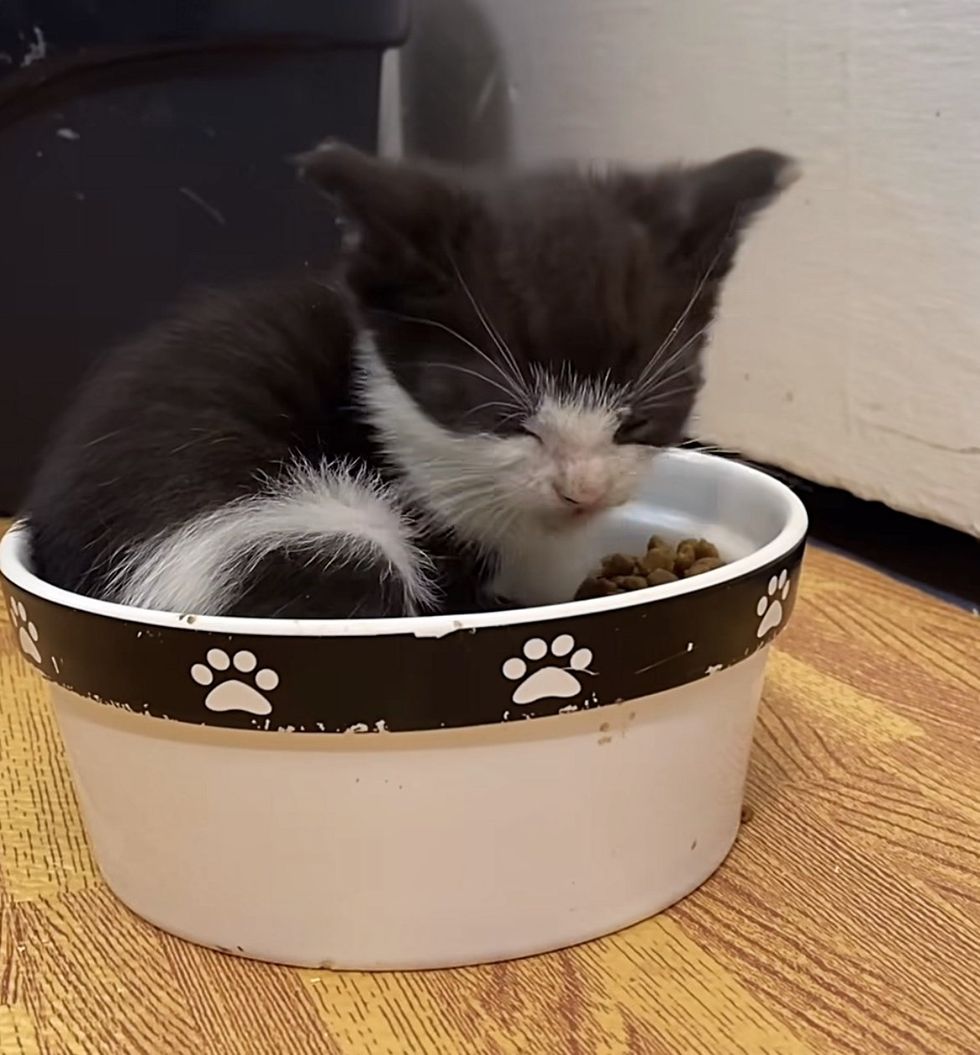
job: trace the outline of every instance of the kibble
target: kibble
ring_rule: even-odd
[[[633,574],[635,567],[635,559],[624,554],[618,553],[607,556],[602,560],[601,575],[605,578],[619,577]]]
[[[699,574],[716,569],[723,566],[724,562],[718,557],[703,557],[695,560],[691,565],[684,573],[685,577]]]
[[[638,557],[618,552],[602,558],[600,568],[582,582],[574,598],[580,600],[609,596],[665,584],[713,570],[725,565],[715,544],[703,539],[685,538],[674,547],[659,536],[653,536],[648,541],[646,553]]]

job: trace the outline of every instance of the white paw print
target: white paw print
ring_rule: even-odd
[[[783,603],[789,595],[790,587],[787,570],[783,569],[778,576],[772,576],[769,581],[766,594],[759,598],[756,609],[760,621],[757,631],[757,637],[761,639],[768,633],[780,625],[783,618]]]
[[[29,618],[25,606],[18,600],[10,598],[10,608],[13,625],[22,651],[36,663],[40,665],[42,661],[38,645],[39,635],[36,626]]]
[[[575,649],[575,640],[571,635],[563,634],[554,638],[549,646],[542,638],[530,638],[523,646],[523,657],[510,657],[502,664],[502,674],[509,680],[519,682],[512,695],[513,703],[520,705],[527,705],[546,698],[571,698],[582,692],[582,685],[574,673],[592,672],[588,670],[593,658],[592,651],[586,648]],[[568,666],[559,666],[552,662],[540,667],[529,675],[528,661],[535,664],[542,662],[547,658],[566,662]]]
[[[273,706],[262,693],[274,690],[279,685],[279,677],[276,671],[269,668],[256,669],[258,665],[257,657],[251,652],[244,650],[238,651],[231,657],[222,649],[212,648],[206,654],[206,663],[196,663],[190,669],[191,678],[201,686],[213,686],[204,699],[205,706],[212,711],[223,712],[237,710],[260,716],[269,715]],[[236,676],[236,674],[247,675],[254,686]]]

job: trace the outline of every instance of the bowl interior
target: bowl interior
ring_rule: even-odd
[[[515,568],[520,592],[512,592],[507,581],[499,584],[506,593],[522,597],[527,607],[500,612],[393,619],[325,620],[251,619],[241,617],[195,616],[195,628],[209,631],[297,636],[355,636],[410,633],[418,637],[439,637],[465,629],[517,624],[628,607],[691,593],[751,574],[791,552],[806,537],[807,517],[802,503],[786,486],[770,476],[736,462],[691,451],[668,451],[658,456],[643,479],[635,500],[539,550],[528,546],[524,568]],[[715,543],[728,563],[715,571],[644,591],[586,601],[570,602],[578,585],[603,555],[615,551],[640,553],[653,532],[675,541],[686,536],[705,536]],[[12,529],[0,542],[0,571],[9,582],[29,594],[62,606],[149,625],[186,627],[185,615],[131,608],[69,593],[42,581],[31,572],[26,532]]]
[[[521,571],[522,582],[513,585],[517,588],[533,583],[530,603],[553,604],[567,601],[602,557],[612,552],[643,553],[650,535],[659,534],[673,544],[686,537],[706,537],[717,546],[724,560],[733,566],[778,544],[784,531],[799,538],[807,522],[798,499],[782,483],[762,473],[735,462],[694,452],[673,451],[656,458],[633,501],[608,513],[585,528],[552,544],[546,551],[528,554],[528,568]]]

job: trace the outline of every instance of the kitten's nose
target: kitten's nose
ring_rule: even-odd
[[[584,512],[592,511],[602,505],[607,493],[605,485],[597,481],[584,481],[577,483],[565,482],[561,484],[556,483],[553,485],[555,492],[562,502],[577,511]]]

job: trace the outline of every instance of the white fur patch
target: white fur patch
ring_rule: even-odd
[[[630,496],[634,487],[638,468],[648,460],[646,452],[634,445],[616,444],[614,437],[620,421],[614,399],[597,401],[586,391],[581,397],[546,395],[530,423],[553,461],[553,483],[558,493],[570,502],[587,507],[599,506],[603,508],[620,504]]]
[[[403,584],[409,605],[414,609],[429,606],[433,600],[426,559],[412,543],[413,530],[390,491],[376,476],[341,465],[297,463],[280,479],[269,482],[263,491],[202,515],[179,528],[167,532],[130,552],[119,564],[108,592],[108,598],[130,606],[204,614],[220,614],[234,599],[240,584],[265,556],[284,546],[307,549],[326,568],[337,562],[356,563],[381,556]]]
[[[617,393],[606,387],[563,377],[558,387],[545,378],[537,378],[542,397],[535,413],[525,422],[535,435],[500,436],[451,432],[427,416],[395,379],[379,354],[372,335],[363,331],[357,344],[362,400],[386,454],[403,475],[399,488],[440,527],[450,529],[460,538],[500,557],[499,585],[515,602],[534,603],[563,599],[551,586],[545,555],[559,555],[565,535],[589,522],[585,514],[627,502],[652,454],[648,448],[615,443]]]
[[[503,438],[481,434],[456,435],[428,417],[399,385],[381,359],[371,335],[362,332],[357,345],[361,375],[361,393],[371,425],[375,428],[388,458],[395,463],[402,474],[400,488],[410,500],[419,505],[439,527],[455,530],[465,540],[494,547],[509,528],[502,515],[508,506],[507,481],[525,459],[529,440],[522,437]]]

